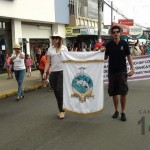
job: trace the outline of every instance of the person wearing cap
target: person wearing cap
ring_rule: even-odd
[[[108,65],[108,81],[109,79],[108,90],[109,96],[112,96],[113,98],[114,105],[115,109],[115,113],[113,114],[112,118],[118,118],[119,114],[118,106],[119,100],[118,94],[119,96],[120,94],[121,112],[121,121],[126,121],[125,109],[126,101],[126,96],[128,92],[127,76],[132,76],[134,73],[134,68],[131,55],[130,54],[129,46],[127,42],[125,40],[121,40],[120,37],[123,30],[120,26],[116,25],[110,28],[109,32],[111,35],[113,39],[107,43],[105,51],[105,58],[106,60],[109,56]],[[130,70],[127,74],[127,71],[126,56],[130,66]]]
[[[21,53],[21,46],[19,44],[15,44],[14,48],[13,46],[14,52],[11,57],[11,60],[14,64],[14,71],[15,77],[17,81],[18,85],[18,93],[17,100],[23,99],[24,97],[23,89],[22,88],[22,84],[24,79],[25,73],[25,62],[24,64],[25,55],[22,51]]]
[[[51,38],[52,38],[52,40],[53,46],[52,46],[48,49],[47,56],[47,60],[44,71],[43,78],[46,78],[46,73],[51,63],[51,79],[54,92],[56,98],[59,111],[58,116],[59,119],[64,119],[65,115],[65,111],[63,109],[63,69],[61,57],[60,55],[62,51],[68,51],[67,47],[63,45],[62,44],[62,36],[55,32]]]

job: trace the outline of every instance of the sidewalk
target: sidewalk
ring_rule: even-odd
[[[17,82],[15,78],[15,77],[12,79],[7,79],[7,75],[6,73],[4,74],[0,74],[0,100],[4,99],[6,98],[17,94]],[[41,85],[41,81],[40,72],[37,70],[33,71],[32,70],[32,75],[31,77],[27,77],[26,74],[24,79],[23,86],[24,92],[30,91],[38,89],[42,87]]]

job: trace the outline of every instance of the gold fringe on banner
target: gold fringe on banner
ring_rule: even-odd
[[[104,62],[104,60],[64,60],[61,62],[66,63],[72,63],[70,62],[78,63],[88,63],[91,62],[89,63],[96,62]]]
[[[100,114],[103,110],[102,108],[101,110],[94,112],[88,113],[84,113],[74,112],[70,110],[64,108],[62,109],[66,111],[66,113],[70,113],[75,114],[81,116],[94,116]]]

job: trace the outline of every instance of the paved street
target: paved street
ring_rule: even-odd
[[[65,120],[58,120],[56,117],[57,111],[58,113],[56,102],[53,93],[49,92],[47,88],[34,91],[26,93],[25,97],[22,101],[16,102],[15,97],[10,97],[3,101],[0,101],[0,150],[68,150],[142,150],[149,150],[149,145],[150,133],[149,129],[150,121],[150,101],[149,103],[150,94],[149,90],[150,80],[143,81],[129,82],[130,92],[129,90],[127,105],[127,117],[128,121],[124,122],[121,122],[120,119],[112,119],[111,116],[114,111],[113,106],[112,100],[107,94],[107,85],[105,85],[105,98],[104,111],[96,116],[81,116],[73,114],[67,113]],[[138,121],[143,118],[142,117],[144,118],[138,125]]]

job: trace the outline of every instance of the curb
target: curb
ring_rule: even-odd
[[[0,95],[0,100],[3,100],[9,97],[13,96],[17,94],[17,90],[12,90],[5,92],[1,94]],[[42,87],[42,85],[36,85],[29,87],[25,87],[23,91],[26,93],[26,92],[33,91],[39,89],[43,88]]]

